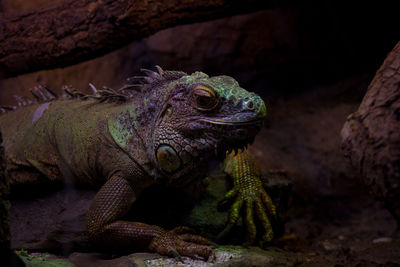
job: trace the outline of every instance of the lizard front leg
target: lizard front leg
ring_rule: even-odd
[[[114,176],[106,182],[97,194],[92,202],[87,215],[86,229],[90,240],[100,244],[112,244],[113,246],[136,247],[140,246],[145,247],[151,251],[164,255],[171,256],[176,256],[183,255],[192,257],[196,255],[206,258],[211,254],[211,248],[205,245],[207,241],[205,238],[191,234],[185,233],[185,228],[179,227],[169,231],[157,226],[136,222],[132,222],[120,220],[128,211],[135,200],[135,194],[133,189],[126,179],[118,176]]]
[[[247,150],[241,150],[236,154],[232,153],[227,155],[224,164],[224,171],[233,178],[233,189],[228,192],[220,203],[222,204],[227,202],[234,201],[230,211],[228,223],[224,230],[219,234],[218,239],[220,239],[227,235],[231,229],[236,223],[239,217],[241,210],[244,209],[244,215],[243,220],[246,226],[246,240],[244,245],[251,245],[254,241],[256,237],[257,231],[254,220],[255,216],[260,221],[264,231],[261,240],[261,246],[272,240],[274,235],[268,215],[276,218],[276,209],[271,199],[264,189],[260,177],[260,171],[256,162]],[[266,209],[269,213],[267,216]]]

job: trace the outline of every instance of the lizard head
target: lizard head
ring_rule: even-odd
[[[238,82],[229,76],[221,76],[211,77],[201,72],[196,72],[190,75],[183,75],[179,78],[170,82],[163,87],[165,91],[159,99],[159,103],[162,107],[156,118],[153,134],[152,148],[154,155],[154,159],[161,172],[168,176],[171,183],[180,183],[181,177],[189,176],[193,177],[197,174],[202,175],[207,168],[202,164],[214,156],[221,158],[228,152],[242,148],[252,142],[262,126],[263,120],[266,115],[266,108],[262,99],[255,94],[247,91],[239,86]]]

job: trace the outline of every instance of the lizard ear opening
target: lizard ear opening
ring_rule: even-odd
[[[175,150],[169,145],[167,145],[163,144],[158,147],[156,151],[156,157],[159,164],[163,171],[170,174],[176,171],[180,168],[182,164],[181,159]]]

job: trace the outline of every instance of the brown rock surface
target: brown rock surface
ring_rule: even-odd
[[[342,137],[342,147],[346,156],[349,158],[352,164],[359,171],[361,181],[368,186],[374,196],[385,201],[386,206],[400,222],[400,41],[387,57],[370,84],[361,104],[357,111],[348,116],[341,133]]]
[[[51,251],[63,254],[68,254],[76,250],[89,250],[91,246],[87,239],[85,231],[85,216],[91,201],[94,197],[96,191],[79,190],[71,188],[64,188],[63,190],[55,192],[48,192],[45,196],[23,199],[13,199],[11,211],[11,231],[12,239],[11,246],[15,249],[27,249]]]

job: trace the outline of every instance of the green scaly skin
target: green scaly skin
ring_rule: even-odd
[[[237,154],[233,153],[228,154],[224,162],[224,172],[228,174],[233,180],[233,189],[227,192],[221,203],[227,202],[235,200],[231,208],[228,223],[225,229],[219,234],[218,239],[223,238],[237,222],[241,209],[244,208],[244,220],[247,232],[245,246],[253,244],[256,238],[257,230],[254,221],[254,212],[260,221],[264,231],[260,243],[261,248],[268,242],[272,240],[273,236],[272,226],[268,217],[264,210],[266,208],[271,216],[276,217],[276,208],[268,194],[264,191],[260,177],[261,173],[259,167],[250,153],[246,150],[239,150]]]
[[[243,147],[253,140],[262,125],[262,121],[266,115],[266,108],[261,98],[241,88],[233,78],[226,76],[210,77],[200,71],[190,75],[177,71],[164,71],[157,66],[158,73],[145,70],[147,75],[140,78],[141,84],[129,84],[117,91],[110,89],[99,90],[93,95],[86,95],[74,89],[68,88],[64,91],[71,97],[53,99],[40,103],[24,106],[0,116],[0,126],[4,135],[8,176],[12,187],[19,184],[28,185],[37,185],[51,183],[82,184],[95,186],[102,185],[89,208],[86,225],[88,237],[94,242],[104,245],[145,248],[163,255],[174,256],[180,255],[208,257],[212,251],[205,238],[187,233],[187,229],[183,227],[167,230],[157,226],[121,220],[144,189],[155,183],[163,183],[183,188],[199,181],[206,175],[208,164],[214,158],[220,159],[226,155],[226,151]],[[235,188],[239,196],[250,192],[263,192],[261,183],[248,187],[239,184],[254,183],[244,174],[243,179],[235,178]],[[247,243],[254,239],[256,231],[251,213],[247,211],[245,219],[250,238]],[[239,197],[233,206],[228,225],[235,223],[241,201]],[[256,207],[266,196],[255,193],[253,199]],[[267,218],[264,208],[255,208],[259,219]],[[34,96],[51,95],[47,90],[35,90]],[[261,220],[269,233],[265,240],[272,236],[268,220]],[[240,159],[232,165],[241,166]],[[273,210],[267,205],[269,212]]]

